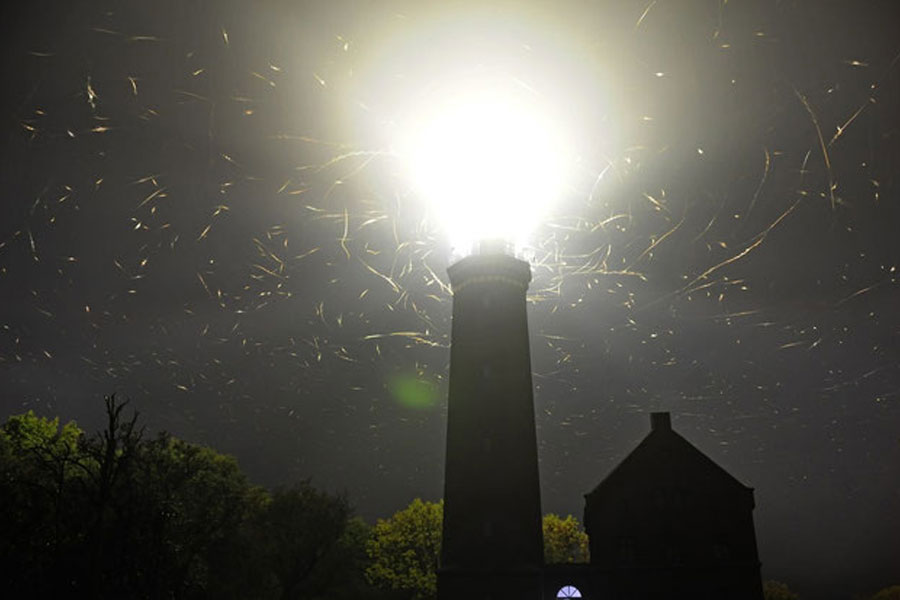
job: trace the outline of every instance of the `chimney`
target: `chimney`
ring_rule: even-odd
[[[651,426],[651,431],[666,431],[671,430],[671,421],[669,412],[654,412],[650,414]]]

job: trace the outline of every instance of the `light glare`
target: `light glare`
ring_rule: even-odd
[[[522,245],[547,209],[559,196],[564,179],[564,148],[558,134],[534,100],[534,93],[524,88],[510,90],[488,89],[482,84],[447,93],[446,89],[422,102],[426,109],[409,121],[407,133],[398,150],[408,167],[411,179],[418,192],[428,200],[457,252],[467,253],[476,242],[489,239],[500,239],[516,245]]]

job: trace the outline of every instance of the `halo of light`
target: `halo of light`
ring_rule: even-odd
[[[395,148],[404,163],[413,186],[426,199],[457,253],[467,253],[478,241],[500,239],[515,245],[523,245],[541,217],[561,194],[566,178],[566,145],[559,129],[534,90],[511,78],[481,76],[438,86],[423,94],[415,104],[416,109],[406,122]]]

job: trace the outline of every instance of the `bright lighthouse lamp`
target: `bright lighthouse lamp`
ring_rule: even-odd
[[[486,241],[501,241],[506,245],[522,246],[541,218],[561,193],[566,177],[566,154],[560,130],[539,103],[535,92],[518,83],[504,86],[480,81],[465,85],[440,88],[420,101],[397,146],[415,189],[426,199],[457,253],[469,253],[475,244]]]

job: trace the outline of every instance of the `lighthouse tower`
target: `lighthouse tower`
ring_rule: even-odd
[[[530,265],[496,249],[482,248],[482,252],[462,259],[448,269],[453,292],[453,309],[445,477],[443,534],[438,583],[438,600],[539,600],[543,552],[540,494],[526,303],[526,292],[531,279]]]

